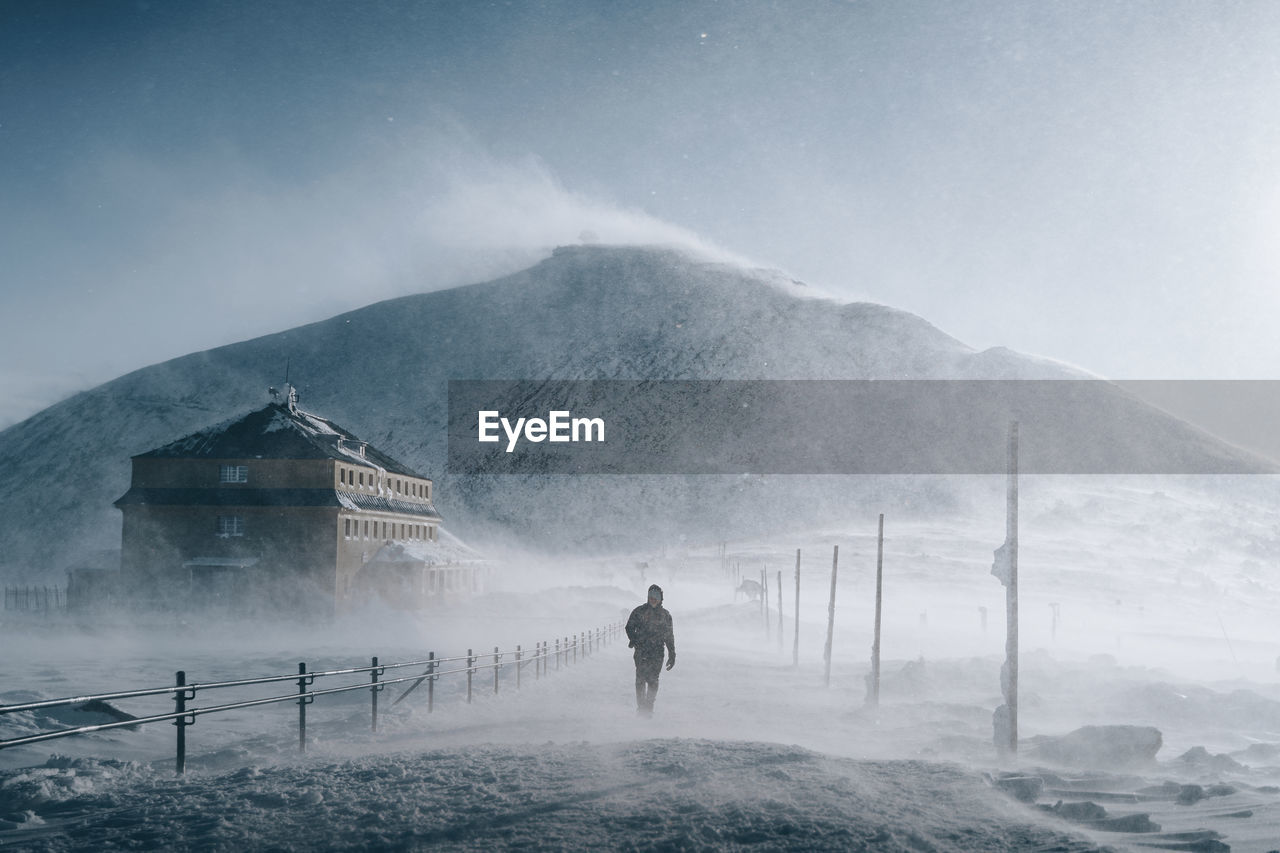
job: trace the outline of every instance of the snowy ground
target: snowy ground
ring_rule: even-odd
[[[783,575],[784,632],[779,645],[775,609],[766,635],[758,606],[735,597],[714,543],[654,555],[547,565],[510,562],[501,589],[450,612],[413,620],[390,615],[313,630],[282,625],[216,623],[139,627],[58,624],[6,617],[0,703],[168,683],[178,668],[194,681],[294,672],[300,659],[313,669],[406,659],[532,644],[621,619],[653,580],[664,585],[676,625],[679,663],[663,677],[654,719],[634,716],[629,651],[617,642],[517,691],[508,670],[495,697],[489,675],[477,677],[475,703],[465,704],[462,679],[440,682],[434,714],[426,711],[424,689],[391,709],[398,687],[383,693],[379,732],[370,732],[367,692],[320,698],[308,710],[308,752],[297,754],[297,706],[288,704],[202,717],[188,732],[188,774],[174,779],[172,726],[108,732],[0,751],[0,846],[31,850],[164,849],[377,849],[530,847],[672,849],[1058,850],[1133,849],[1266,851],[1280,848],[1280,690],[1277,686],[1280,530],[1263,480],[1210,490],[1131,483],[1026,481],[1022,497],[1021,753],[1001,760],[990,746],[1004,640],[1004,589],[988,573],[993,549],[1003,538],[1003,502],[960,516],[886,521],[884,681],[879,713],[864,709],[874,583],[874,515],[849,528],[727,543],[730,573]],[[1154,762],[1063,764],[1038,753],[1042,740],[1090,724],[1159,728],[1164,742]],[[841,546],[831,687],[823,685],[822,657],[832,544]],[[0,715],[0,738],[79,721],[65,711]],[[799,666],[792,666],[794,548],[803,548]],[[1035,803],[1021,803],[992,782],[1010,773],[1040,779]],[[1080,817],[1147,815],[1160,831],[1116,832]],[[169,710],[160,700],[122,700],[114,704],[136,715]]]

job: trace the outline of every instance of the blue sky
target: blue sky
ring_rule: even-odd
[[[0,427],[75,391],[169,357],[294,326],[389,296],[464,283],[518,268],[589,229],[605,241],[693,242],[787,272],[833,293],[909,309],[977,348],[1002,344],[1122,378],[1276,378],[1280,342],[1280,4],[1176,2],[659,2],[628,4],[589,2],[0,2]]]

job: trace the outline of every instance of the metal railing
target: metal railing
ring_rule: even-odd
[[[524,668],[532,665],[535,680],[548,675],[553,658],[556,671],[604,647],[622,632],[620,622],[554,640],[536,643],[530,654],[518,644],[514,651],[502,652],[496,645],[491,653],[477,654],[469,648],[466,655],[438,658],[431,651],[426,659],[382,664],[373,656],[369,666],[308,672],[305,662],[299,662],[297,674],[187,684],[185,671],[176,671],[175,685],[103,693],[0,706],[0,714],[153,696],[172,695],[176,709],[172,712],[48,731],[0,741],[0,749],[95,732],[168,721],[176,726],[176,773],[184,774],[186,759],[186,730],[200,716],[274,703],[297,702],[299,751],[305,752],[307,744],[307,708],[316,697],[369,689],[371,696],[371,731],[378,731],[379,694],[392,684],[408,684],[392,705],[399,703],[424,682],[427,686],[427,713],[434,712],[436,680],[451,675],[466,675],[466,703],[472,703],[477,672],[493,669],[493,695],[499,695],[502,667],[514,666],[515,688],[520,690]],[[298,692],[195,708],[187,706],[200,691],[294,682]],[[324,689],[309,689],[317,678],[369,674],[369,681]],[[426,672],[387,679],[386,672],[426,666]]]

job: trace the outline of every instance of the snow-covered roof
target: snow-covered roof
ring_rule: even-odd
[[[284,459],[338,459],[346,463],[384,470],[394,474],[427,479],[421,474],[356,437],[349,431],[319,416],[279,403],[272,403],[263,408],[210,427],[134,457],[139,458],[204,458],[229,460],[273,458]]]

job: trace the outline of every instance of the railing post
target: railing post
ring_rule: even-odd
[[[495,645],[494,650],[494,694],[498,696],[499,690],[499,684],[500,662],[499,648]]]
[[[434,685],[436,678],[435,672],[436,668],[435,654],[433,650],[429,655],[428,671],[429,673],[427,682],[428,686],[428,706],[427,711],[429,714],[433,712],[434,700]]]
[[[521,666],[522,650],[520,645],[517,645],[515,653],[516,669],[516,689],[519,690],[521,686]]]
[[[179,716],[174,720],[174,724],[177,728],[176,743],[176,775],[185,775],[185,729],[187,724],[185,716]],[[180,689],[175,692],[175,713],[185,715],[187,693],[186,689]],[[185,671],[176,671],[176,687],[185,688],[186,682],[186,676]]]
[[[298,686],[299,696],[298,700],[299,710],[299,752],[306,752],[306,706],[311,703],[312,697],[307,697],[307,686],[314,681],[314,677],[307,677],[306,672],[306,663],[301,661],[298,665]]]
[[[560,667],[560,656],[561,642],[558,637],[555,642],[556,667],[556,671],[559,671]]]
[[[371,664],[372,668],[371,673],[371,695],[372,715],[371,730],[377,733],[378,717],[378,695],[384,687],[384,685],[379,685],[379,676],[383,671],[378,665],[378,657],[373,655]]]
[[[475,659],[473,655],[473,650],[469,648],[467,659],[467,704],[472,704],[472,692],[474,668]]]

